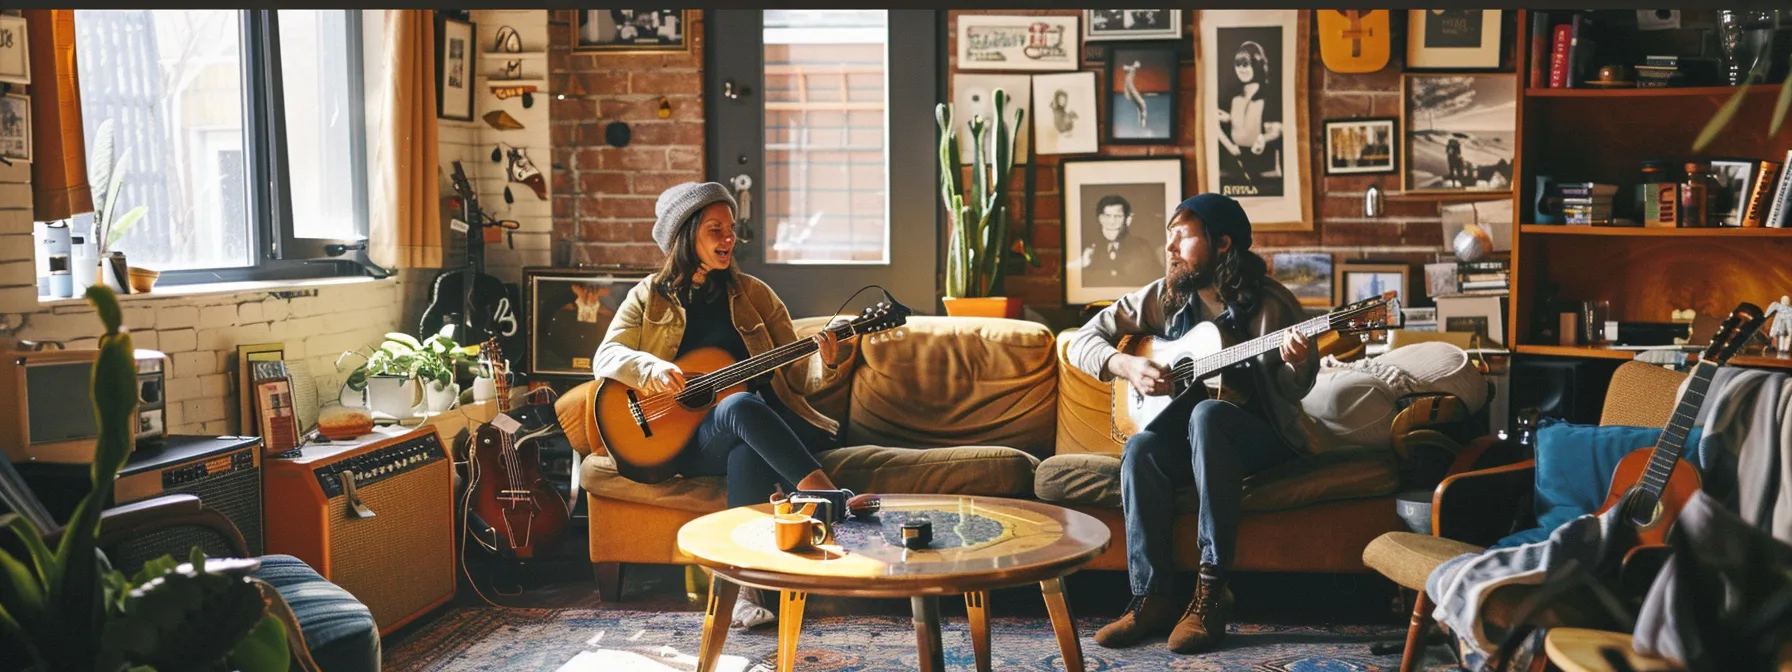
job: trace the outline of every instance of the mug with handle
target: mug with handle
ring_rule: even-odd
[[[827,543],[831,535],[826,524],[812,516],[796,512],[776,514],[774,518],[776,546],[783,552],[800,552],[810,550],[817,546]]]

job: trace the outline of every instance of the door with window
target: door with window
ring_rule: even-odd
[[[796,318],[830,314],[864,285],[882,285],[905,306],[931,313],[936,294],[937,158],[933,105],[938,95],[937,13],[929,10],[721,10],[708,12],[706,69],[708,116],[709,179],[728,185],[741,203],[751,241],[737,256],[741,268],[771,284]],[[882,294],[870,289],[848,306],[848,311],[881,299]]]

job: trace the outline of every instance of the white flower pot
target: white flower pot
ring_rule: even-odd
[[[495,379],[488,377],[478,377],[474,379],[473,390],[473,397],[475,402],[486,402],[496,399],[497,394],[496,391]]]
[[[397,419],[402,419],[414,416],[416,408],[424,400],[422,387],[415,378],[392,376],[368,376],[367,381],[367,407],[377,413],[381,413]]]
[[[425,384],[425,393],[427,404],[427,413],[440,413],[455,407],[461,390],[459,385],[451,383],[444,385],[436,381],[430,381]]]

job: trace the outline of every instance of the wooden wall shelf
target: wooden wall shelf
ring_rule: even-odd
[[[1785,369],[1792,370],[1792,358],[1788,358],[1760,355],[1740,355],[1733,358],[1727,363],[1732,366],[1763,368]]]
[[[1749,228],[1727,227],[1690,228],[1629,227],[1540,224],[1522,224],[1520,233],[1565,236],[1669,237],[1712,238],[1783,238],[1792,239],[1792,228],[1771,228],[1763,227]]]
[[[1519,354],[1553,356],[1608,359],[1627,360],[1635,359],[1636,351],[1622,350],[1593,346],[1560,346],[1538,345],[1520,345],[1515,349]]]
[[[1633,88],[1615,88],[1611,89],[1591,88],[1530,88],[1526,90],[1526,97],[1533,98],[1619,98],[1696,97],[1715,96],[1728,97],[1742,87],[1720,86],[1698,87]],[[1766,91],[1778,93],[1779,85],[1752,85],[1747,95],[1752,96]]]

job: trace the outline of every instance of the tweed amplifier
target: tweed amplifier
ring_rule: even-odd
[[[302,447],[297,458],[268,458],[265,469],[267,494],[268,552],[294,555],[368,606],[382,634],[386,634],[451,599],[457,586],[451,460],[435,428],[426,425],[410,431],[387,427],[354,440]]]

